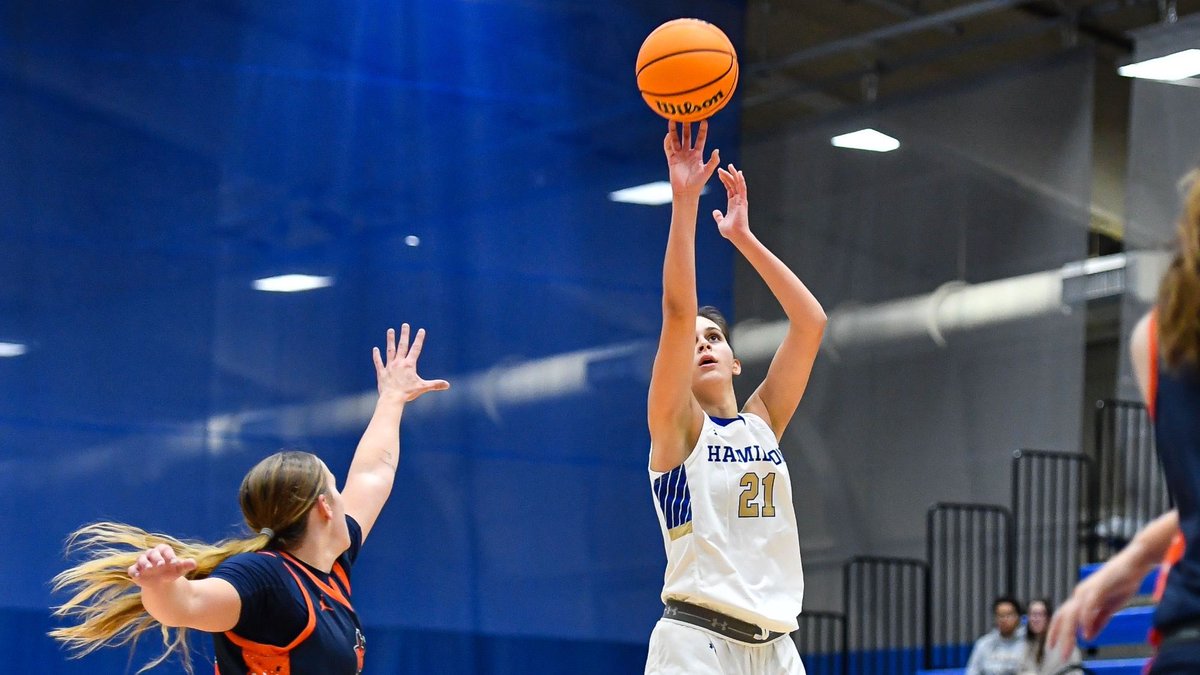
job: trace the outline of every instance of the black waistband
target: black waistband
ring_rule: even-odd
[[[675,620],[709,630],[729,639],[748,644],[764,644],[782,637],[784,633],[767,631],[755,625],[700,606],[676,600],[668,600],[664,609],[663,618]]]

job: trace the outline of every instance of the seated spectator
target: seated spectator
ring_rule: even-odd
[[[1082,664],[1082,657],[1079,649],[1075,648],[1067,659],[1057,651],[1046,649],[1046,642],[1049,620],[1054,608],[1047,599],[1036,599],[1029,602],[1025,632],[1026,638],[1026,650],[1019,675],[1056,675],[1064,671],[1068,665]]]
[[[1023,629],[1021,625],[1021,609],[1019,604],[1014,598],[1002,596],[994,601],[993,608],[996,628],[978,639],[974,645],[966,671],[967,675],[1020,675],[1026,648]]]

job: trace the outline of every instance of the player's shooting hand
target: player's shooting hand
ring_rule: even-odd
[[[668,132],[664,140],[664,151],[667,158],[672,190],[677,196],[699,197],[706,183],[719,163],[719,150],[714,150],[707,162],[703,161],[708,128],[707,120],[700,122],[694,145],[691,136],[691,123],[680,123],[681,132],[677,133],[674,122],[668,121]]]

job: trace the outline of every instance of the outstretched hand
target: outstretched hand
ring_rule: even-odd
[[[749,233],[748,212],[748,196],[746,182],[742,171],[736,169],[733,164],[728,164],[728,172],[724,169],[718,169],[719,178],[726,188],[727,194],[727,208],[724,214],[719,210],[714,210],[712,214],[717,225],[719,232],[724,238],[732,240],[738,237]]]
[[[1132,597],[1141,581],[1141,574],[1118,555],[1078,585],[1070,598],[1058,608],[1054,615],[1047,633],[1047,649],[1056,651],[1066,658],[1075,646],[1077,634],[1082,634],[1084,638],[1090,640],[1095,638],[1118,610]]]
[[[668,161],[671,187],[674,193],[680,196],[699,197],[705,184],[719,163],[719,150],[714,149],[708,161],[704,162],[704,152],[708,127],[708,121],[700,121],[694,145],[691,136],[691,123],[681,123],[681,133],[676,132],[674,122],[668,121],[668,132],[664,140],[664,151]]]
[[[378,390],[381,399],[389,399],[398,402],[406,402],[414,400],[426,392],[449,389],[450,384],[445,380],[425,380],[417,374],[417,362],[422,349],[425,336],[425,329],[419,329],[410,347],[409,342],[410,324],[403,323],[398,341],[394,329],[388,329],[385,346],[386,352],[386,366],[378,347],[373,348],[373,360],[376,368]]]
[[[143,588],[172,582],[179,577],[196,569],[196,563],[194,559],[182,559],[178,558],[173,548],[167,544],[161,544],[147,550],[140,555],[135,563],[128,568],[127,572],[134,583]]]

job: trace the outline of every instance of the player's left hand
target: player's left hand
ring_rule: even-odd
[[[378,347],[373,348],[373,355],[380,398],[402,403],[414,400],[427,392],[449,389],[450,384],[445,380],[426,380],[417,374],[417,362],[422,349],[425,336],[425,329],[418,329],[410,347],[409,342],[410,326],[403,322],[398,341],[394,329],[388,329],[385,346],[386,354],[386,365]]]
[[[719,210],[713,210],[713,216],[721,235],[726,239],[733,240],[749,234],[748,209],[748,196],[746,182],[742,171],[736,169],[733,164],[728,164],[728,170],[722,168],[718,169],[718,174],[727,191],[727,208],[724,214]]]

